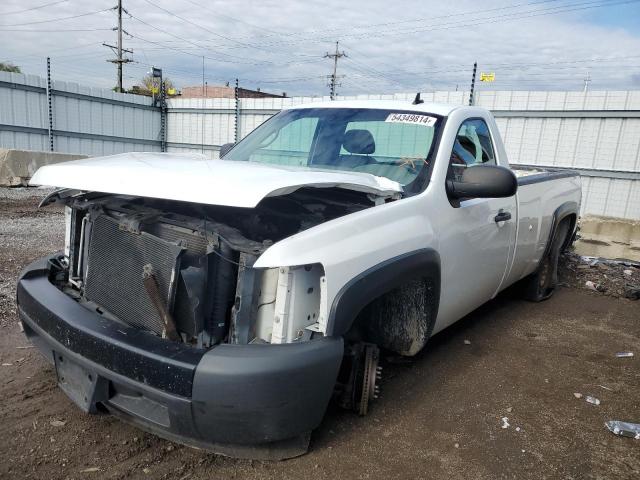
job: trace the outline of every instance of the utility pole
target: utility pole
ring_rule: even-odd
[[[123,57],[123,52],[129,53],[133,54],[133,51],[128,49],[123,48],[122,33],[123,35],[122,20],[122,12],[129,13],[122,7],[122,0],[118,0],[118,5],[112,8],[117,11],[118,19],[117,34],[117,45],[115,46],[103,43],[103,45],[112,49],[116,53],[117,57],[116,59],[106,60],[117,65],[117,91],[123,93],[123,84],[122,80],[123,76],[123,64],[131,62],[131,60]]]
[[[336,49],[334,54],[325,53],[325,58],[332,58],[334,61],[333,73],[330,77],[330,96],[331,100],[334,100],[336,95],[337,75],[337,70],[338,62],[339,58],[347,56],[345,51],[339,52],[339,43],[340,42],[336,41]]]

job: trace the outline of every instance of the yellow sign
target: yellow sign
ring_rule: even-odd
[[[169,88],[167,92],[169,96],[170,95],[175,95],[176,93],[176,89],[174,88]]]
[[[495,73],[493,72],[489,73],[481,73],[480,76],[480,81],[483,82],[494,82],[495,80]]]
[[[155,94],[159,93],[159,87],[155,86],[151,86],[151,88],[150,89],[153,94]]]

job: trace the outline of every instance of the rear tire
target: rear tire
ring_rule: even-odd
[[[549,249],[546,255],[541,261],[537,271],[522,280],[523,292],[523,296],[526,300],[534,302],[541,302],[551,297],[556,289],[558,281],[558,261],[566,242],[571,222],[570,219],[564,219],[558,226],[555,232]]]

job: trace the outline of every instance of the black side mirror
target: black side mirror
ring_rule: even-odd
[[[220,148],[220,152],[219,154],[220,158],[223,158],[235,145],[235,143],[224,143]]]
[[[517,192],[518,183],[515,174],[509,169],[501,166],[489,165],[473,165],[464,169],[460,181],[448,180],[446,184],[448,195],[452,198],[458,199],[463,198],[496,198],[513,196]]]

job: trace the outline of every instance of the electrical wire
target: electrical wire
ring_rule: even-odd
[[[409,35],[419,33],[483,25],[538,17],[597,8],[603,8],[636,3],[640,0],[615,0],[603,3],[603,0],[592,0],[541,9],[517,12],[478,19],[471,19],[461,20],[411,29],[399,29],[381,30],[370,33],[347,32],[340,35],[340,38],[364,38],[400,35]],[[290,41],[263,43],[266,47],[282,45],[297,45],[301,42],[325,42],[332,41],[336,38],[324,37],[301,38]],[[236,45],[222,45],[215,45],[216,48],[240,48]]]
[[[0,12],[0,15],[7,15],[18,14],[36,10],[63,3],[67,2],[69,0],[56,0],[58,1],[51,2],[37,6],[21,10],[6,12]]]
[[[101,13],[106,12],[113,9],[113,7],[104,9],[75,15],[65,17],[61,17],[52,19],[36,21],[22,23],[10,24],[0,24],[0,27],[11,27],[24,26],[62,21],[72,19],[84,17]]]
[[[84,32],[107,31],[113,31],[113,28],[92,28],[70,29],[6,29],[0,28],[0,32],[22,32],[45,33],[57,33],[80,32]]]
[[[153,29],[162,33],[178,39],[182,41],[190,44],[201,50],[211,51],[211,47],[204,46],[193,41],[186,39],[167,30],[156,26],[128,12],[127,13],[130,17],[143,24]],[[222,52],[215,52],[213,53],[227,57],[240,59],[247,60],[255,60],[246,58],[248,57],[243,57],[229,54]],[[241,63],[239,62],[231,62],[234,63]]]

